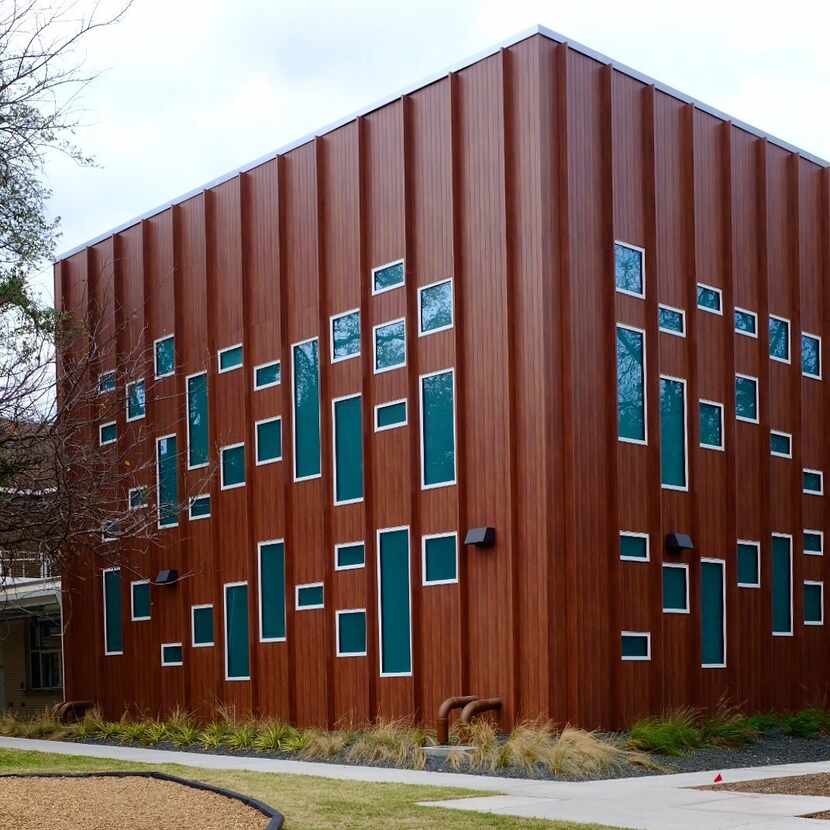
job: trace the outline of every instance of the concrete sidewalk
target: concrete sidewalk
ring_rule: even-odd
[[[641,830],[736,830],[741,827],[756,830],[805,830],[830,827],[826,821],[803,819],[796,816],[830,810],[830,798],[744,794],[724,791],[717,792],[688,789],[712,783],[715,772],[690,773],[576,783],[558,782],[256,758],[0,737],[0,748],[27,750],[155,764],[171,763],[216,770],[236,770],[317,776],[345,780],[464,788],[490,794],[479,797],[433,802],[427,805],[523,817],[597,823]],[[830,761],[826,762],[721,770],[725,782],[830,772]]]

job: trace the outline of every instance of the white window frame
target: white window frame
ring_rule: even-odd
[[[156,490],[157,529],[162,530],[166,530],[175,528],[179,526],[178,514],[179,515],[178,509],[176,512],[176,522],[168,524],[161,524],[161,518],[162,514],[160,500],[159,458],[159,442],[166,439],[175,438],[177,441],[177,433],[172,433],[156,437],[154,449],[155,453],[155,468]],[[177,471],[177,479],[178,477],[178,469]]]
[[[322,366],[320,358],[320,336],[314,336],[291,344],[290,349],[291,418],[292,432],[292,482],[299,482],[313,480],[322,477],[322,444],[323,438],[321,421],[323,404],[321,391],[322,377]],[[318,345],[318,394],[319,398],[318,413],[318,433],[320,437],[320,450],[321,454],[320,465],[320,472],[311,475],[297,476],[297,435],[296,430],[297,426],[296,405],[295,348],[316,341]]]
[[[700,282],[696,282],[696,292],[695,300],[696,308],[702,311],[719,316],[723,316],[723,293],[722,289],[711,285]],[[697,296],[697,288],[713,291],[718,295],[719,302],[719,306],[717,310],[709,308],[710,307],[700,305]]]
[[[340,658],[363,657],[367,657],[367,650],[360,652],[341,652],[340,645],[340,639],[339,620],[341,615],[350,614],[362,613],[364,617],[366,638],[366,646],[368,646],[368,622],[366,608],[354,608],[352,609],[346,609],[336,610],[335,615],[336,657]]]
[[[147,621],[151,620],[151,615],[147,616],[138,617],[135,615],[134,596],[134,590],[136,585],[149,585],[151,584],[149,579],[143,579],[139,580],[133,580],[130,584],[130,599],[131,621],[134,622]]]
[[[375,296],[405,287],[406,283],[406,273],[405,258],[400,258],[375,267],[371,268],[371,290],[372,296]],[[403,271],[404,278],[402,282],[396,285],[375,290],[375,274],[379,271],[397,264],[401,264],[404,266]]]
[[[106,574],[110,572],[121,572],[121,567],[109,567],[102,570],[102,600],[103,622],[104,656],[118,656],[123,655],[123,648],[119,651],[114,651],[108,650],[109,644],[107,640],[107,601],[106,578]],[[123,642],[123,619],[122,621],[122,644]]]
[[[186,407],[185,415],[186,435],[187,442],[186,453],[187,469],[192,470],[204,468],[209,465],[209,460],[199,464],[191,465],[190,460],[190,419],[189,415],[190,411],[190,404],[189,381],[194,378],[204,375],[206,380],[206,391],[209,397],[209,382],[208,373],[205,369],[198,372],[192,373],[186,376],[185,381]],[[208,446],[208,457],[210,454],[210,449]]]
[[[661,374],[658,379],[681,383],[683,390],[684,416],[684,475],[685,485],[674,485],[661,483],[661,489],[683,492],[689,492],[689,439],[688,398],[688,387],[687,380],[683,378]],[[662,418],[662,411],[659,416]]]
[[[115,535],[108,535],[107,526],[112,524],[117,526],[117,519],[107,519],[102,522],[101,527],[101,540],[104,545],[119,541],[119,536]]]
[[[802,468],[802,479],[804,473],[814,474],[819,476],[820,484],[820,489],[817,491],[805,489],[802,483],[802,490],[803,494],[814,496],[824,496],[824,489],[823,484],[824,482],[823,471],[809,468]]]
[[[244,344],[241,342],[233,345],[222,348],[217,351],[217,374],[224,374],[244,368]],[[222,368],[221,364],[223,354],[238,349],[242,349],[242,361],[237,365],[226,368]]]
[[[733,310],[734,312],[738,312],[752,317],[755,324],[755,332],[748,332],[738,329],[735,324],[734,317],[733,318],[733,324],[734,332],[739,335],[755,339],[758,339],[758,316],[757,312],[735,306]]]
[[[149,506],[149,497],[148,488],[144,485],[133,487],[128,489],[128,511],[134,511],[142,509],[147,509]],[[145,498],[142,504],[134,507],[132,504],[132,493],[141,491],[145,491]]]
[[[770,437],[775,436],[787,438],[789,443],[789,453],[780,453],[773,450],[770,442],[770,456],[786,459],[792,459],[792,434],[783,431],[771,429],[770,432]]]
[[[188,517],[189,521],[197,521],[211,518],[212,510],[212,503],[210,502],[211,496],[209,492],[189,497],[188,504]],[[205,498],[209,500],[209,511],[206,515],[193,516],[192,509],[195,502]]]
[[[283,460],[283,454],[282,450],[283,440],[281,416],[275,416],[255,421],[254,425],[255,449],[255,466],[264,466],[270,464],[277,463]],[[274,422],[280,422],[280,456],[259,461],[259,431],[258,429],[260,425]]]
[[[257,592],[259,640],[260,643],[274,643],[287,641],[287,611],[286,591],[287,583],[285,571],[285,542],[283,538],[259,541],[257,544]],[[282,545],[284,561],[283,564],[284,583],[283,588],[283,610],[284,614],[283,627],[286,634],[281,637],[265,637],[263,633],[263,614],[264,610],[262,600],[261,548],[271,545]]]
[[[760,556],[761,546],[760,541],[743,539],[737,539],[735,551],[736,557],[736,571],[737,567],[738,546],[742,545],[747,546],[752,546],[755,550],[756,563],[757,583],[747,583],[737,582],[737,588],[760,589],[762,576],[761,571],[761,561]]]
[[[684,309],[677,308],[666,304],[658,304],[658,330],[663,333],[682,338],[686,338],[686,313]],[[680,314],[682,322],[682,331],[680,332],[670,329],[662,327],[659,323],[659,310],[664,310]]]
[[[457,485],[458,469],[457,416],[457,397],[455,367],[432,372],[421,374],[418,381],[419,403],[419,415],[421,428],[419,438],[420,466],[420,478],[421,490],[429,490]],[[423,426],[424,420],[423,381],[430,377],[448,373],[451,373],[453,409],[452,417],[453,437],[453,477],[451,481],[442,482],[426,485],[425,480],[425,470]]]
[[[338,543],[334,543],[334,571],[344,571],[362,569],[366,567],[366,547],[364,539],[352,542]],[[346,565],[342,566],[338,564],[338,553],[340,549],[353,547],[359,545],[363,545],[364,556],[363,563],[355,565]]]
[[[117,443],[118,438],[117,425],[116,419],[99,424],[99,446],[106,446]],[[103,438],[103,430],[111,426],[116,426],[116,434],[114,438],[104,441]]]
[[[702,404],[715,407],[719,410],[720,420],[720,434],[722,442],[721,445],[714,445],[703,442],[702,437],[699,443],[700,448],[725,452],[725,446],[724,403],[701,398],[698,401],[699,405]],[[698,424],[700,420],[700,412],[698,407]]]
[[[251,652],[250,643],[250,631],[249,634],[249,674],[245,676],[229,677],[229,645],[227,639],[227,611],[228,607],[227,598],[227,590],[231,588],[244,586],[248,587],[248,581],[238,581],[223,584],[223,633],[224,655],[224,674],[226,682],[247,682],[251,680],[250,669]],[[250,591],[248,591],[248,601],[250,604]]]
[[[418,333],[418,337],[423,337],[439,333],[440,332],[450,330],[454,327],[455,315],[454,290],[454,282],[453,277],[449,277],[418,287],[417,293]],[[437,287],[449,283],[451,290],[450,294],[451,308],[451,320],[450,324],[426,331],[423,330],[422,323],[422,293],[429,289]]]
[[[357,353],[339,357],[335,357],[334,351],[335,347],[334,336],[334,321],[357,313],[359,320],[359,334],[362,333],[362,326],[361,311],[359,307],[330,316],[329,321],[329,330],[330,362],[334,364],[346,361],[352,359],[360,358],[362,350],[362,344],[360,335],[358,341],[358,349]]]
[[[245,472],[245,478],[242,482],[226,485],[224,481],[224,455],[225,451],[243,447],[243,458],[245,442],[238,442],[233,444],[220,447],[219,454],[220,476],[220,489],[223,491],[237,489],[245,486],[247,482],[247,469]]]
[[[824,534],[823,530],[819,530],[804,528],[802,531],[802,551],[804,555],[813,556],[823,556],[824,552]],[[804,545],[804,540],[803,535],[808,533],[818,535],[820,540],[820,551],[808,551]]]
[[[324,609],[325,607],[325,587],[324,582],[320,581],[319,582],[307,583],[295,585],[295,612],[301,612]],[[301,589],[308,589],[310,588],[321,588],[323,591],[323,601],[321,604],[311,605],[304,605],[302,607],[299,603],[299,594]]]
[[[169,642],[167,643],[162,643],[160,647],[161,665],[163,667],[178,667],[183,666],[183,644],[180,642]],[[178,647],[182,649],[182,660],[178,661],[165,661],[164,650],[169,647]]]
[[[619,539],[625,538],[632,538],[645,539],[646,545],[646,558],[625,556],[620,553],[619,560],[628,562],[645,563],[650,562],[650,534],[646,532],[625,531],[621,530],[618,535]]]
[[[768,316],[770,320],[775,320],[786,324],[787,336],[787,358],[782,358],[769,354],[770,360],[788,365],[791,363],[792,353],[791,332],[792,328],[790,320],[781,316],[770,313]]]
[[[99,373],[98,380],[98,388],[97,393],[98,395],[109,394],[117,390],[117,369],[110,369]],[[115,380],[112,389],[101,390],[101,380],[105,377],[110,375],[114,376]]]
[[[403,427],[408,425],[408,398],[402,398],[396,400],[388,401],[374,406],[374,432],[386,431]],[[405,413],[404,421],[383,427],[378,425],[378,416],[379,410],[388,406],[404,403]]]
[[[271,360],[253,367],[252,374],[253,391],[259,391],[277,386],[281,384],[281,379],[282,375],[281,368],[281,360]],[[256,379],[258,370],[266,368],[275,365],[279,367],[278,374],[280,378],[276,381],[258,385]]]
[[[741,421],[746,423],[759,424],[760,420],[759,382],[757,377],[737,372],[735,374],[736,382],[733,394],[736,402],[735,409],[735,414],[736,420]],[[737,411],[737,378],[753,381],[755,390],[755,404],[756,416],[754,419],[739,415]]]
[[[821,615],[819,621],[808,621],[805,619],[802,620],[804,626],[824,626],[824,585],[823,581],[815,580],[803,580],[803,586],[812,585],[820,587],[820,603]]]
[[[144,378],[141,378],[127,383],[125,389],[125,418],[127,423],[133,422],[144,419],[146,416],[146,385],[145,388],[145,395],[143,411],[140,415],[131,417],[129,412],[130,392],[131,388],[139,384],[144,385]]]
[[[414,662],[412,624],[412,565],[411,532],[409,526],[399,526],[395,527],[380,528],[376,530],[376,563],[377,585],[377,609],[379,677],[411,677],[413,673]],[[407,536],[408,564],[407,578],[408,582],[409,610],[409,637],[410,659],[410,672],[383,672],[383,643],[381,574],[381,536],[386,533],[406,530]]]
[[[790,577],[789,581],[790,587],[790,625],[788,631],[776,632],[772,630],[772,637],[794,637],[794,554],[793,535],[780,532],[772,532],[771,537],[784,538],[789,540],[790,562]]]
[[[337,433],[335,415],[335,407],[338,402],[355,398],[362,399],[362,393],[354,393],[331,399],[331,406],[332,464],[332,496],[334,506],[340,506],[359,503],[365,501],[363,496],[353,499],[337,500],[337,465],[336,461],[337,457]],[[361,432],[362,430],[362,401],[361,403]]]
[[[422,586],[427,587],[459,583],[459,556],[458,531],[448,531],[439,533],[427,534],[422,535],[421,547],[422,565]],[[455,563],[455,578],[444,580],[427,580],[427,540],[449,538],[451,537],[454,539]]]
[[[155,339],[153,343],[154,377],[157,380],[169,377],[175,375],[175,333],[171,333]],[[158,360],[157,348],[158,344],[169,339],[174,339],[174,365],[172,370],[163,374],[158,374]]]
[[[646,656],[629,656],[621,655],[621,661],[626,662],[646,662],[651,661],[651,632],[641,631],[622,630],[620,633],[620,644],[622,648],[622,639],[625,637],[646,637],[647,651]]]
[[[627,249],[639,252],[641,256],[642,271],[641,275],[642,279],[642,292],[638,293],[617,287],[616,282],[616,259],[614,256],[614,272],[615,292],[640,299],[645,299],[646,295],[646,252],[645,248],[619,240],[614,240],[614,246],[618,245]]]
[[[620,328],[630,331],[636,332],[642,336],[643,366],[643,402],[644,424],[644,439],[638,439],[622,437],[617,434],[617,441],[635,445],[644,446],[648,446],[648,377],[647,354],[647,339],[645,329],[623,323],[615,322],[615,352],[614,356],[615,360],[614,366],[615,372],[615,386],[619,381],[617,375],[616,330]],[[616,428],[618,434],[619,428],[618,423]]]
[[[803,377],[804,377],[816,380],[822,380],[823,374],[822,343],[822,336],[805,331],[801,332],[802,337],[807,337],[816,340],[818,343],[819,365],[819,373],[815,374],[807,372],[802,368],[801,372]],[[803,345],[799,342],[800,350],[799,358],[803,367],[803,359],[802,355],[803,351]]]
[[[685,608],[681,609],[669,609],[665,608],[665,597],[661,597],[662,612],[665,614],[683,614],[687,615],[691,613],[690,606],[690,590],[689,567],[688,563],[674,563],[662,562],[662,569],[677,569],[685,571]]]
[[[723,610],[722,617],[723,651],[723,661],[720,663],[701,663],[701,668],[706,669],[722,669],[727,667],[728,658],[727,629],[727,601],[726,578],[726,561],[723,559],[701,557],[700,562],[702,566],[703,563],[718,564],[721,568],[722,596],[722,606]]]
[[[213,609],[214,607],[212,603],[191,605],[191,648],[200,648],[215,647],[215,624],[214,627],[214,636],[212,641],[208,643],[197,643],[195,640],[195,612],[198,610],[211,609],[211,614],[213,617]]]
[[[373,374],[380,374],[401,369],[406,367],[408,362],[406,317],[401,317],[376,324],[372,329]],[[403,363],[387,367],[381,368],[377,368],[377,344],[376,335],[378,329],[387,327],[402,322],[404,325],[404,354]]]

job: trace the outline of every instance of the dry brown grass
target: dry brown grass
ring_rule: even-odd
[[[353,734],[352,741],[347,751],[347,759],[357,763],[389,763],[400,766],[421,769],[425,766],[426,758],[423,747],[436,743],[430,733],[406,720],[379,720],[376,724]]]

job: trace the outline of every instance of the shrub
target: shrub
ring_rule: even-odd
[[[254,742],[254,746],[257,750],[265,752],[285,751],[290,742],[298,736],[298,732],[292,725],[277,721],[267,721],[260,728]]]
[[[632,749],[672,756],[677,756],[700,747],[703,742],[703,736],[698,726],[699,714],[696,710],[687,707],[667,711],[662,717],[652,717],[639,720],[631,728],[629,734],[629,745]]]
[[[765,713],[758,713],[748,716],[747,721],[759,734],[766,733],[785,728],[787,716],[773,712],[767,712]]]
[[[830,716],[825,710],[817,708],[808,708],[787,717],[784,722],[784,730],[786,734],[797,737],[808,738],[814,738],[827,732],[830,725]]]

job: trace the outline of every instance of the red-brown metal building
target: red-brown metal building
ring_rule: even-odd
[[[822,698],[829,682],[823,594],[830,558],[822,552],[828,522],[822,472],[830,469],[830,397],[821,373],[830,323],[827,164],[540,27],[119,228],[61,258],[55,267],[56,305],[83,317],[92,309],[124,324],[118,348],[153,348],[159,381],[114,426],[118,437],[141,427],[160,468],[149,499],[210,497],[164,522],[159,544],[128,572],[108,571],[112,548],[65,578],[67,699],[95,699],[114,717],[128,704],[153,712],[180,706],[206,713],[216,701],[304,725],[412,714],[430,723],[442,698],[459,693],[503,698],[503,725],[541,715],[590,727],[615,727],[664,706],[732,701],[756,709],[795,707]],[[131,586],[168,568],[188,577],[170,585]],[[494,527],[493,546],[464,545],[468,529]],[[202,494],[203,462],[221,469]],[[114,394],[124,397],[129,379],[118,375]],[[101,370],[120,366],[110,353]]]

